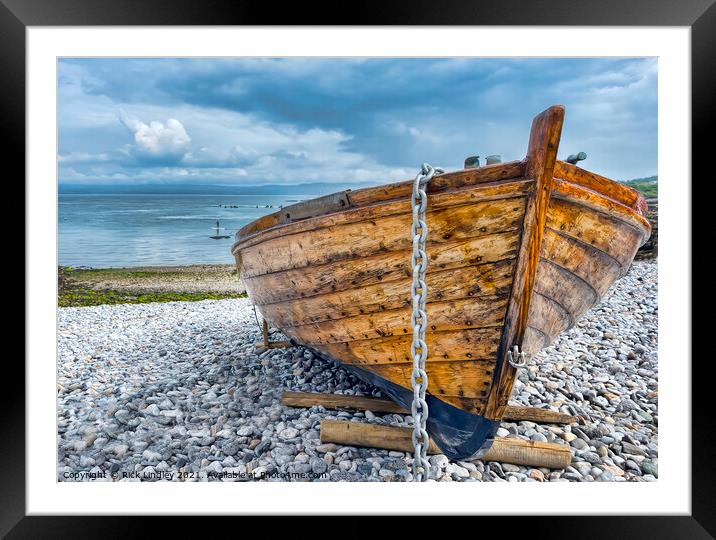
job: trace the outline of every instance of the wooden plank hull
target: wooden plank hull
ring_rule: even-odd
[[[564,108],[553,107],[535,119],[526,160],[437,176],[430,186],[427,216],[429,265],[427,275],[429,432],[448,456],[465,459],[488,448],[506,407],[515,373],[505,360],[505,352],[515,344],[532,355],[549,344],[601,298],[612,283],[626,272],[639,246],[649,237],[642,196],[625,186],[555,159]],[[238,232],[233,252],[249,296],[266,319],[295,341],[340,362],[364,379],[377,385],[408,410],[413,393],[410,389],[411,359],[410,182],[338,194],[306,206],[296,205],[256,221]]]

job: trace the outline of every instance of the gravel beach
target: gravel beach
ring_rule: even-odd
[[[237,299],[59,308],[58,318],[57,404],[58,408],[58,481],[235,481],[260,479],[271,481],[411,481],[411,456],[398,452],[321,444],[318,428],[321,420],[328,418],[410,426],[412,418],[402,415],[282,407],[281,392],[289,390],[381,396],[378,390],[358,380],[333,363],[322,360],[302,348],[269,350],[257,356],[253,347],[260,334],[249,299]],[[550,408],[582,417],[582,423],[573,426],[539,425],[531,422],[503,423],[497,435],[568,444],[573,453],[572,465],[564,470],[539,469],[494,462],[452,462],[442,455],[431,456],[431,475],[439,481],[656,481],[658,473],[657,261],[636,261],[627,275],[612,287],[601,303],[521,370],[510,403]]]

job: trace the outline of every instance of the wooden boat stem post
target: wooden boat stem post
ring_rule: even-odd
[[[528,197],[522,229],[521,241],[500,344],[497,356],[497,372],[490,389],[484,415],[487,419],[500,420],[504,415],[514,382],[517,370],[506,361],[506,353],[515,345],[521,346],[527,324],[530,303],[534,288],[535,278],[553,183],[553,175],[564,116],[564,107],[557,105],[549,108],[536,117],[532,124],[526,160],[526,177],[534,180],[532,191]]]
[[[378,448],[406,452],[412,452],[412,428],[381,425],[346,421],[322,420],[320,426],[320,439],[322,443],[334,443],[347,445]],[[485,461],[492,461],[537,467],[564,469],[571,463],[571,453],[569,445],[498,437],[484,455],[478,458]],[[429,455],[442,453],[431,439],[428,449]]]

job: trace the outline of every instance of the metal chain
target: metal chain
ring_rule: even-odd
[[[413,331],[413,337],[411,345],[411,354],[413,361],[411,380],[413,392],[413,400],[411,410],[414,424],[412,438],[414,449],[413,476],[416,481],[428,481],[430,466],[427,457],[429,438],[426,427],[428,408],[425,398],[428,381],[428,377],[425,368],[428,352],[425,336],[427,325],[426,303],[427,289],[425,278],[428,261],[426,250],[426,242],[428,231],[426,220],[427,196],[424,187],[434,176],[445,171],[424,163],[414,181],[412,197],[412,255],[411,259],[412,271],[412,283],[411,288],[412,308],[411,323]]]

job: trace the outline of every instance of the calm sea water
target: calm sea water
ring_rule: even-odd
[[[59,264],[65,266],[115,267],[151,265],[176,265],[222,263],[230,264],[234,262],[230,250],[236,230],[258,217],[277,211],[279,205],[285,206],[309,196],[281,195],[112,194],[75,194],[59,193],[58,214],[59,240]],[[215,232],[215,223],[217,218],[224,229],[220,234],[228,234],[232,238],[219,240],[209,239]],[[234,208],[218,207],[222,204],[238,206]]]

